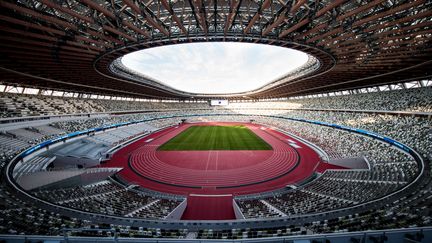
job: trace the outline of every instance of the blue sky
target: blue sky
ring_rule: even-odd
[[[147,49],[131,53],[122,58],[122,62],[125,66],[179,90],[195,93],[214,93],[219,94],[249,91],[258,88],[275,79],[304,64],[307,60],[307,54],[291,49],[259,44],[224,42],[212,42],[210,43],[195,43],[171,45]]]

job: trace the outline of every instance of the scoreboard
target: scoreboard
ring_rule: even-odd
[[[228,104],[228,100],[211,100],[210,103],[211,106],[227,106]]]

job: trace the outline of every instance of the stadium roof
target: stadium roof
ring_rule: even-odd
[[[170,1],[166,0],[154,1],[115,0],[111,1],[73,0],[61,1],[37,0],[1,1],[0,28],[0,66],[1,82],[34,87],[125,96],[166,98],[217,97],[222,95],[197,95],[173,89],[147,77],[136,74],[119,64],[118,58],[133,51],[163,45],[193,42],[232,41],[275,45],[300,50],[310,55],[310,61],[306,66],[284,78],[252,92],[233,94],[229,98],[273,98],[316,93],[426,78],[432,76],[431,66],[432,48],[432,2],[427,0],[407,1],[398,0],[352,1],[341,0],[329,1],[302,0],[294,1],[276,0],[252,1],[246,0],[206,1],[202,0]]]

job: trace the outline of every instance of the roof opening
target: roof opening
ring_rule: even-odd
[[[200,94],[224,94],[246,92],[259,88],[285,75],[291,71],[304,65],[308,60],[308,54],[297,50],[269,45],[247,43],[225,42],[212,42],[208,43],[192,43],[171,45],[141,50],[125,55],[121,60],[122,64],[128,68],[178,90]]]

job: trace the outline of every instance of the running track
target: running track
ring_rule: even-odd
[[[273,147],[273,151],[190,151],[186,152],[178,151],[157,151],[158,147],[190,126],[197,125],[240,124],[238,123],[204,123],[200,124],[185,124],[178,127],[173,127],[152,134],[118,151],[109,162],[103,165],[107,167],[125,167],[119,174],[123,179],[150,189],[165,192],[186,195],[193,193],[212,195],[217,194],[231,194],[235,195],[255,193],[277,189],[303,180],[310,176],[319,165],[322,169],[325,164],[321,163],[318,154],[313,150],[299,141],[289,136],[268,128],[263,128],[259,125],[251,124],[244,124]]]

